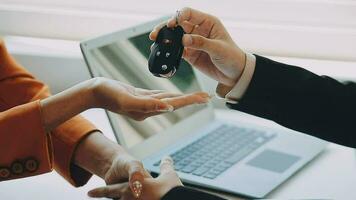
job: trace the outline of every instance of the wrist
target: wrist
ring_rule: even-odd
[[[110,155],[106,155],[105,161],[104,161],[102,166],[101,167],[101,173],[100,177],[106,182],[107,182],[108,176],[113,172],[111,172],[113,168],[114,163],[115,163],[119,156],[119,153],[115,152],[114,152]]]
[[[235,67],[239,72],[237,76],[231,79],[231,81],[230,81],[232,84],[227,85],[220,82],[218,84],[216,88],[216,93],[219,97],[224,98],[225,98],[228,93],[234,88],[241,78],[246,68],[247,59],[247,55],[244,51],[240,50],[237,46],[238,49],[235,63],[236,63],[236,67]]]
[[[117,152],[112,158],[110,166],[106,169],[105,174],[103,178],[107,184],[111,184],[115,183],[120,179],[124,178],[131,179],[131,178],[135,179],[135,175],[132,170],[134,169],[138,169],[138,167],[143,169],[143,165],[142,165],[141,161],[138,160],[134,158],[125,151],[120,151],[122,152]]]
[[[232,78],[231,82],[234,83],[229,87],[233,88],[239,80],[241,77],[245,69],[246,65],[246,53],[239,48],[237,46],[237,52],[235,64],[236,64],[236,67],[235,67],[238,72],[236,77]]]
[[[116,113],[120,108],[119,102],[118,100],[120,99],[115,98],[120,95],[118,94],[113,94],[113,88],[115,88],[119,87],[119,85],[115,85],[113,80],[108,79],[103,77],[98,77],[91,79],[88,83],[89,99],[91,108],[101,108],[112,111],[113,109]]]
[[[242,75],[245,68],[246,62],[246,53],[240,49],[236,46],[232,46],[234,47],[230,47],[230,53],[226,53],[225,60],[222,64],[221,69],[224,75],[225,76],[218,79],[219,83],[232,88],[238,82]]]
[[[108,139],[100,132],[97,131],[90,134],[81,141],[76,149],[74,156],[74,160],[75,164],[100,177],[104,179],[107,173],[115,161],[116,157],[127,152],[123,149],[117,144],[113,142]]]
[[[40,101],[41,105],[43,124],[47,131],[51,131],[56,127],[69,119],[92,107],[93,100],[90,88],[91,82],[89,79],[89,81],[85,81],[76,85],[57,94],[46,98]]]
[[[100,100],[100,91],[105,80],[106,79],[101,77],[97,77],[91,79],[86,82],[86,94],[85,96],[88,100],[88,107],[93,108],[103,108],[103,106]]]
[[[107,152],[101,166],[101,173],[100,177],[107,183],[111,183],[112,181],[111,180],[116,173],[118,166],[122,166],[121,170],[127,172],[128,170],[129,164],[134,161],[133,157],[127,153],[124,149],[120,148],[112,148],[111,150]]]
[[[216,86],[216,91],[215,91],[218,96],[222,98],[226,98],[224,97],[231,91],[234,86],[228,86],[221,83],[218,83],[217,88]]]

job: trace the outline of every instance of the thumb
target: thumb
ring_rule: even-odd
[[[163,158],[162,159],[160,165],[160,176],[163,175],[171,173],[176,171],[174,169],[174,164],[173,164],[174,162],[172,158],[168,156],[167,156]]]
[[[145,174],[146,176],[146,171],[143,166],[141,162],[132,161],[129,166],[129,171],[128,169],[129,177],[129,185],[131,190],[136,198],[139,198],[142,192],[142,184],[144,180]]]
[[[197,50],[201,50],[211,54],[214,54],[221,50],[219,43],[218,43],[212,39],[207,38],[200,35],[194,34],[184,34],[183,38],[182,39],[183,46],[188,48],[192,48]]]
[[[166,188],[166,190],[164,193],[164,194],[173,188],[178,186],[182,186],[183,185],[177,173],[175,172],[174,167],[174,163],[171,157],[165,157],[161,160],[160,169],[160,174],[157,180],[158,180],[158,182],[164,183],[162,187],[162,189]]]

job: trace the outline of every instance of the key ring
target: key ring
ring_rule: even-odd
[[[179,21],[178,20],[180,16],[181,12],[180,14],[180,10],[177,10],[176,13],[175,19],[176,21],[176,25],[178,25]]]

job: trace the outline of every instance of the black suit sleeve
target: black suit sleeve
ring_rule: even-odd
[[[225,199],[206,193],[195,190],[181,186],[182,187],[178,187],[174,188],[167,193],[162,199],[163,200],[225,200]]]
[[[350,82],[346,83],[342,83],[326,76],[319,76],[299,67],[282,64],[260,56],[256,56],[256,68],[248,89],[239,103],[234,105],[228,104],[229,107],[235,109],[251,114],[272,120],[286,127],[299,131],[333,142],[343,145],[356,148],[356,84]]]

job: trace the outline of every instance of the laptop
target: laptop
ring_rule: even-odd
[[[107,114],[118,142],[132,154],[143,161],[146,168],[153,173],[159,173],[159,163],[161,158],[166,155],[170,155],[174,161],[176,170],[183,182],[193,185],[234,194],[257,198],[263,198],[319,154],[323,150],[327,143],[319,139],[292,131],[287,129],[271,128],[255,123],[247,123],[234,119],[233,115],[228,119],[219,118],[211,105],[193,105],[183,108],[171,113],[167,113],[149,118],[143,121],[135,121],[129,118],[109,112]],[[136,87],[182,93],[187,93],[203,90],[202,74],[183,61],[175,76],[169,79],[155,77],[149,72],[147,62],[152,42],[148,36],[153,27],[168,18],[162,18],[147,23],[101,36],[81,42],[81,49],[92,77],[102,76],[130,84]]]

